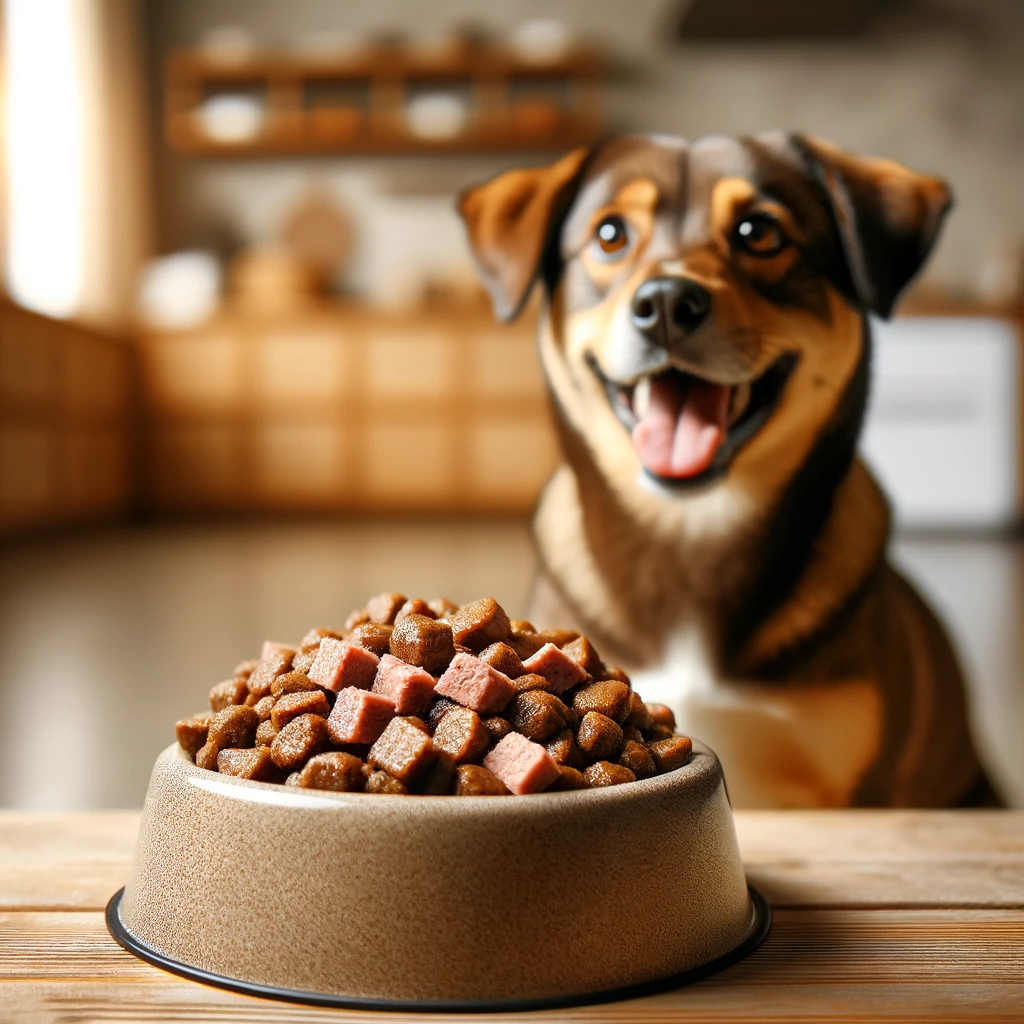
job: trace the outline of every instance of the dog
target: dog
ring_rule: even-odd
[[[852,155],[817,137],[768,133],[744,138],[619,137],[569,153],[550,166],[513,170],[461,194],[458,203],[472,253],[499,320],[515,319],[537,283],[544,285],[538,346],[564,459],[541,494],[532,527],[541,567],[529,617],[539,625],[572,623],[629,669],[639,693],[670,705],[681,728],[709,743],[722,760],[734,806],[770,808],[951,806],[985,801],[988,790],[971,738],[962,674],[946,632],[919,594],[885,559],[891,517],[881,489],[855,452],[869,391],[871,347],[868,313],[886,317],[930,253],[952,199],[946,183],[891,162]]]

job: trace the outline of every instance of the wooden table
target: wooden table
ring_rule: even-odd
[[[737,812],[736,823],[748,875],[774,905],[774,929],[765,944],[747,960],[697,985],[644,999],[554,1012],[512,1015],[534,1020],[632,1022],[805,1020],[1024,1021],[1024,811],[916,812],[845,811],[805,813]],[[135,812],[42,815],[0,812],[0,1019],[4,1022],[146,1021],[398,1021],[410,1015],[318,1010],[235,995],[183,980],[142,963],[118,947],[104,930],[103,907],[127,876],[138,820]],[[426,1021],[498,1020],[511,1016],[428,1015]]]

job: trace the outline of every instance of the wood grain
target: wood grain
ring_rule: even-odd
[[[139,822],[139,813],[135,811],[50,814],[15,812],[0,812],[0,910],[102,910],[113,893],[123,886],[127,876]]]
[[[751,879],[770,895],[775,907],[774,930],[764,946],[747,960],[697,985],[641,1000],[519,1016],[527,1020],[581,1022],[794,1020],[799,1021],[1019,1021],[1024,1020],[1024,812],[736,812],[737,831]],[[150,967],[121,950],[106,934],[101,907],[127,874],[138,818],[135,812],[68,815],[0,814],[0,1019],[6,1021],[384,1021],[413,1019],[410,1015],[324,1011],[243,997],[185,981]],[[423,1021],[467,1021],[464,1015],[428,1015]],[[495,1021],[509,1016],[482,1015],[472,1020]]]

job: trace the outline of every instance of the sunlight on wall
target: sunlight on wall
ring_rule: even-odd
[[[7,255],[8,287],[15,300],[33,310],[56,317],[70,317],[76,310],[80,296],[83,254],[82,237],[83,209],[82,178],[83,148],[83,122],[74,35],[74,0],[5,0],[4,29],[8,61],[7,80],[8,248]]]

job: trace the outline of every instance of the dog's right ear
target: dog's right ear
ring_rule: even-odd
[[[491,296],[497,317],[504,322],[514,319],[524,304],[538,275],[551,229],[568,204],[589,152],[581,147],[548,167],[512,170],[484,184],[468,189],[459,196],[458,210],[466,226],[469,243],[482,279]]]

